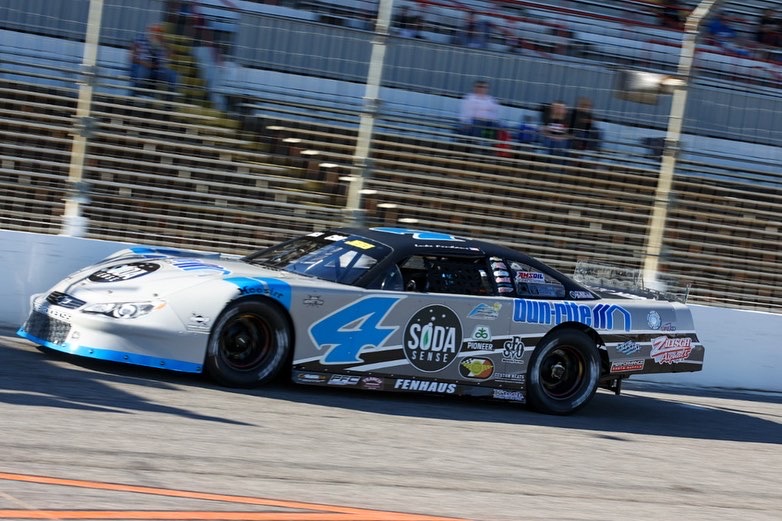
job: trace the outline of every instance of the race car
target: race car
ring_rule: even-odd
[[[220,384],[233,387],[256,387],[284,375],[301,384],[440,395],[467,395],[527,404],[541,412],[566,415],[586,406],[600,386],[619,394],[622,380],[634,374],[702,370],[704,347],[698,340],[689,308],[682,302],[644,298],[608,298],[530,256],[496,244],[444,233],[388,227],[368,228],[348,227],[310,233],[242,257],[146,246],[130,247],[67,277],[47,292],[31,296],[31,314],[16,334],[39,345],[78,356],[194,373],[205,372]]]

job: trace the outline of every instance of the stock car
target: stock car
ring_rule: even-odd
[[[691,313],[685,303],[656,299],[608,297],[527,255],[496,244],[442,233],[389,227],[345,228],[307,234],[242,257],[145,246],[129,247],[71,275],[46,292],[31,296],[31,313],[16,334],[40,346],[78,356],[208,375],[223,386],[254,387],[284,375],[301,384],[440,395],[467,395],[526,404],[544,413],[569,414],[585,406],[601,386],[619,394],[622,380],[634,374],[701,370],[705,351],[696,334]]]

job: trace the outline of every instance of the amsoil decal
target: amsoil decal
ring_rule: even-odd
[[[456,390],[456,384],[450,383],[409,379],[397,379],[394,386],[395,390],[426,392],[446,394],[454,394]]]
[[[689,337],[681,338],[670,338],[666,336],[661,336],[652,339],[652,348],[650,356],[659,364],[667,364],[678,363],[689,358],[692,350],[692,341]]]
[[[487,379],[491,377],[494,371],[494,365],[492,361],[486,358],[468,357],[463,360],[459,365],[459,371],[462,377],[470,379]]]
[[[102,269],[91,274],[87,279],[93,282],[109,283],[125,281],[140,277],[156,271],[160,268],[160,264],[152,262],[143,262],[138,262],[128,263]]]
[[[611,373],[638,371],[643,370],[645,362],[645,359],[635,359],[631,360],[627,360],[617,361],[612,362],[610,370]]]
[[[610,330],[619,328],[620,324],[614,322],[621,318],[621,326],[626,332],[632,329],[631,313],[621,306],[614,304],[596,304],[588,305],[565,301],[552,303],[544,301],[521,299],[514,299],[513,322],[549,325],[556,325],[566,322],[579,322],[593,327],[598,330]]]
[[[452,363],[461,349],[462,337],[462,327],[457,315],[449,308],[439,305],[433,305],[420,309],[407,324],[404,331],[403,346],[406,357],[411,364],[418,369],[425,372],[435,372],[443,369]]]

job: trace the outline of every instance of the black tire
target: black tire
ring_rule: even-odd
[[[597,389],[600,375],[600,358],[594,341],[584,332],[573,330],[564,330],[555,333],[533,352],[527,372],[527,399],[530,406],[540,412],[559,415],[571,414],[583,407],[591,400]]]
[[[277,376],[288,362],[291,348],[291,336],[289,324],[283,312],[272,303],[257,301],[248,301],[234,304],[227,308],[219,317],[213,328],[209,339],[205,364],[206,372],[220,384],[231,387],[255,387],[269,382]]]

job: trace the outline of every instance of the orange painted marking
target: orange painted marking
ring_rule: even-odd
[[[36,510],[0,509],[0,519],[111,520],[115,519],[136,520],[248,521],[463,521],[456,518],[379,511],[329,505],[243,496],[228,495],[131,485],[0,472],[0,480],[121,492],[126,492],[171,497],[281,508],[296,510],[306,510],[310,512],[257,512],[211,511],[69,510]]]

